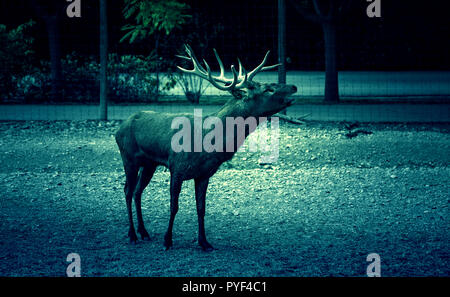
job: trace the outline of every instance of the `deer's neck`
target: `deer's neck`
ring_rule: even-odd
[[[216,114],[215,112],[215,116],[219,118],[224,122],[225,122],[226,118],[229,117],[233,118],[240,117],[246,118],[255,115],[252,115],[252,111],[245,107],[241,100],[237,100],[233,98],[228,101]]]
[[[241,100],[231,99],[217,112],[213,115],[220,119],[223,125],[223,146],[228,148],[233,147],[231,155],[233,155],[243,143],[250,133],[252,133],[260,123],[260,118],[255,115],[245,106]],[[240,122],[238,118],[242,118]]]

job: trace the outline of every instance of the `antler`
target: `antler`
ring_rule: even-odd
[[[189,57],[176,55],[178,57],[192,61],[194,68],[190,70],[185,69],[179,66],[177,66],[181,71],[195,75],[196,75],[208,81],[215,87],[221,90],[230,91],[237,86],[238,76],[234,67],[234,65],[231,66],[231,70],[233,75],[233,79],[227,79],[225,76],[225,72],[223,64],[219,56],[215,50],[214,51],[216,57],[218,61],[220,68],[220,75],[217,77],[212,76],[210,68],[207,62],[203,59],[206,69],[200,64],[194,53],[192,49],[189,45],[185,45],[185,49],[188,56]],[[228,85],[224,86],[220,85],[219,82]],[[241,74],[241,68],[240,71]]]
[[[251,81],[257,73],[275,68],[281,65],[281,63],[269,66],[264,66],[267,61],[268,56],[270,52],[270,49],[266,54],[263,60],[260,65],[259,65],[253,70],[248,74],[248,80]]]
[[[207,62],[203,59],[206,69],[200,64],[193,51],[189,45],[185,45],[185,49],[188,56],[182,56],[178,55],[176,56],[193,62],[193,69],[191,70],[185,69],[179,66],[176,67],[184,72],[196,75],[210,82],[215,87],[221,90],[230,91],[236,89],[244,88],[249,81],[251,81],[256,74],[262,71],[272,69],[282,64],[278,64],[269,66],[264,66],[270,51],[267,52],[261,64],[249,73],[248,74],[238,57],[239,73],[236,72],[234,65],[231,65],[231,71],[234,77],[231,79],[225,77],[225,72],[223,63],[215,49],[213,49],[216,58],[220,68],[220,72],[219,76],[214,76],[211,74],[211,70]],[[225,86],[219,85],[224,82]]]

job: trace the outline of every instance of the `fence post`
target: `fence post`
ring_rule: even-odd
[[[99,116],[100,120],[107,120],[107,93],[108,89],[107,82],[107,53],[108,37],[107,39],[108,32],[107,25],[107,21],[106,0],[100,0],[100,97]]]
[[[286,84],[286,66],[285,64],[286,60],[285,55],[286,57],[286,51],[285,47],[286,43],[286,17],[285,0],[278,0],[278,61],[281,65],[278,68],[278,83]],[[286,114],[286,109],[284,109],[279,113]]]

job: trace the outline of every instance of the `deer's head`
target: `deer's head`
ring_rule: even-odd
[[[200,64],[190,46],[186,45],[185,48],[188,56],[178,56],[178,57],[192,61],[194,67],[191,71],[177,66],[181,71],[198,76],[208,81],[216,88],[225,91],[229,91],[234,98],[232,104],[239,106],[243,110],[248,110],[252,116],[270,116],[282,110],[293,103],[293,98],[288,97],[298,91],[295,85],[291,85],[272,83],[261,83],[253,81],[254,76],[261,71],[272,69],[280,65],[280,64],[265,66],[270,51],[268,51],[260,65],[250,72],[247,72],[238,58],[239,69],[237,72],[233,64],[231,67],[231,72],[234,78],[226,78],[223,64],[215,49],[214,52],[220,68],[220,76],[213,76],[208,64],[204,59],[205,68]]]

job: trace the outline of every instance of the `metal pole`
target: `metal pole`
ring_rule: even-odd
[[[278,68],[278,83],[282,84],[286,84],[286,51],[285,47],[286,43],[286,13],[285,0],[278,0],[278,61],[281,65]],[[286,109],[284,109],[279,113],[286,114]]]
[[[286,51],[285,47],[286,43],[286,17],[285,0],[278,0],[278,63],[282,64],[278,68],[278,83],[286,83],[286,64],[285,66],[286,58]]]
[[[107,17],[106,0],[100,0],[100,97],[99,116],[100,120],[107,120],[107,92],[108,88],[107,83],[107,51],[108,41],[107,34],[108,36],[107,23]]]

